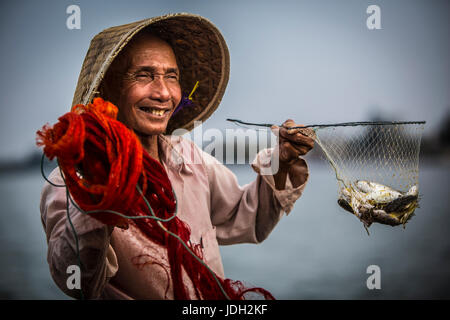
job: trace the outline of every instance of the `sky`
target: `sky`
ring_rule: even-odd
[[[106,28],[168,13],[188,12],[202,15],[212,21],[222,32],[229,48],[231,68],[227,90],[219,108],[204,125],[204,128],[233,128],[233,124],[226,122],[225,118],[237,118],[245,121],[281,123],[289,117],[301,124],[364,121],[377,116],[387,120],[426,121],[425,134],[433,134],[450,111],[450,1],[361,0],[249,1],[132,1],[44,1],[29,1],[19,0],[0,3],[0,36],[2,41],[0,65],[0,160],[20,159],[36,149],[35,142],[36,131],[46,123],[55,123],[58,117],[69,111],[81,66],[92,37]],[[74,4],[79,5],[81,12],[81,30],[71,30],[66,27],[67,7]],[[365,22],[371,14],[366,13],[368,5],[377,5],[380,9],[381,29],[369,30]]]

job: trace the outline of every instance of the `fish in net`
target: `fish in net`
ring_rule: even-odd
[[[337,202],[342,208],[358,217],[366,229],[374,222],[391,226],[404,225],[410,220],[419,204],[419,160],[420,144],[425,122],[355,122],[320,125],[311,125],[294,128],[312,128],[314,133],[312,137],[321,148],[327,160],[334,171],[338,185],[338,198]],[[233,119],[227,120],[244,125],[269,127],[273,124],[255,124]],[[304,135],[312,131],[304,131]]]
[[[338,204],[343,208],[358,217],[367,229],[373,222],[394,226],[406,224],[410,220],[419,204],[419,161],[420,143],[425,122],[364,122],[358,123],[339,124],[334,126],[322,126],[314,127],[317,143],[322,149],[336,176],[338,183]]]

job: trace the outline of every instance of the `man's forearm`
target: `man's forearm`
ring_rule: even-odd
[[[286,184],[287,174],[288,174],[294,188],[296,188],[304,184],[307,178],[308,174],[308,170],[304,159],[299,158],[299,159],[289,165],[280,163],[279,171],[274,175],[275,186],[277,190],[283,190]]]
[[[280,166],[276,174],[273,175],[275,183],[275,186],[277,190],[282,190],[284,189],[286,184],[287,176],[289,169],[287,166]]]

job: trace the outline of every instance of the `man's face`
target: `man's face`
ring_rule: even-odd
[[[140,136],[156,135],[164,132],[171,116],[181,99],[181,90],[179,82],[179,70],[177,65],[175,56],[170,46],[165,42],[153,36],[143,36],[130,46],[128,53],[130,61],[130,66],[123,81],[118,105],[119,109],[118,119],[132,129]]]

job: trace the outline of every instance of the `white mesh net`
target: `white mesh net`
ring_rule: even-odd
[[[316,141],[321,148],[334,171],[338,182],[338,202],[340,206],[357,216],[364,224],[366,229],[374,222],[386,224],[393,226],[406,223],[412,216],[418,205],[418,196],[419,160],[420,142],[424,126],[424,122],[380,123],[375,122],[338,126],[315,127]]]

